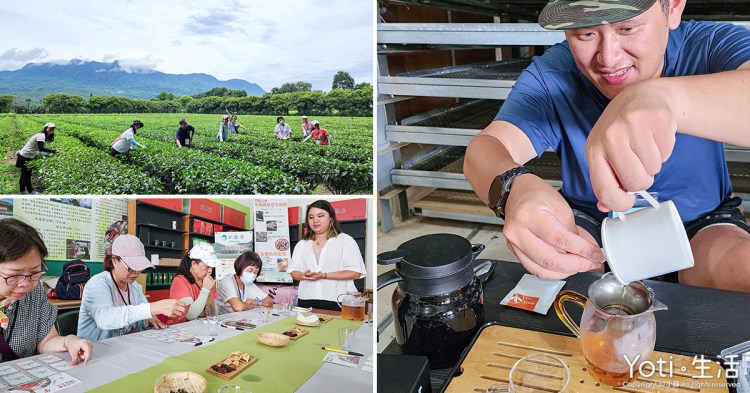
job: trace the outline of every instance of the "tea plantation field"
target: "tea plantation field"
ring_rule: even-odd
[[[0,144],[6,153],[6,158],[0,166],[0,189],[3,194],[18,194],[18,179],[20,172],[11,156],[22,147],[33,134],[41,130],[46,122],[53,122],[57,125],[55,139],[48,147],[60,150],[61,154],[42,154],[33,161],[35,188],[45,194],[336,194],[371,194],[373,179],[373,118],[327,117],[314,118],[331,134],[332,146],[318,146],[312,139],[303,143],[300,116],[287,116],[286,120],[292,129],[292,141],[280,141],[274,138],[275,116],[239,116],[238,121],[249,130],[240,129],[240,134],[230,134],[229,141],[221,143],[216,138],[222,115],[188,114],[118,114],[28,115],[4,114],[0,117]],[[148,147],[112,157],[108,153],[111,144],[135,119],[141,120],[145,125],[136,135],[136,141]],[[196,130],[192,148],[178,148],[175,142],[175,133],[183,116]]]

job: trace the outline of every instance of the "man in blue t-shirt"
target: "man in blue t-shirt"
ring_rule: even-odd
[[[195,130],[194,126],[187,123],[186,119],[183,118],[179,121],[180,127],[177,129],[175,138],[177,146],[181,148],[184,147],[192,147]]]
[[[599,248],[601,222],[609,210],[626,211],[634,205],[634,197],[625,191],[647,190],[663,201],[674,200],[689,235],[696,266],[679,272],[679,281],[686,284],[750,291],[750,227],[737,208],[740,198],[733,198],[722,142],[750,147],[750,31],[742,26],[709,22],[680,22],[686,0],[651,0],[591,1],[551,0],[540,15],[539,22],[544,28],[565,30],[566,41],[552,47],[525,69],[493,122],[469,143],[463,171],[476,192],[506,222],[503,231],[509,246],[529,272],[541,277],[561,279],[577,272],[602,269],[603,256]],[[563,186],[559,193],[542,179],[530,173],[521,165],[550,148],[556,151],[562,161]]]

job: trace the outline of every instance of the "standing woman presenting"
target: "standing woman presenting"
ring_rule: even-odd
[[[31,180],[32,173],[32,169],[27,166],[27,163],[35,159],[39,152],[58,153],[58,150],[50,149],[45,147],[45,143],[54,141],[55,124],[50,122],[45,124],[44,128],[40,131],[32,136],[21,150],[17,152],[17,156],[16,167],[21,168],[21,176],[19,181],[20,193],[23,194],[34,193]]]
[[[359,248],[352,237],[342,232],[333,207],[328,201],[318,200],[308,206],[306,214],[307,232],[295,248],[292,257],[292,261],[289,268],[292,278],[299,281],[298,306],[340,311],[336,301],[340,294],[357,291],[353,280],[365,277],[366,271]]]

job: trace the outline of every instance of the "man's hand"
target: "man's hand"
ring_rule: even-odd
[[[509,247],[529,272],[543,279],[563,279],[575,273],[600,268],[604,257],[598,245],[591,243],[578,235],[572,210],[562,196],[542,179],[532,174],[515,177],[506,206],[506,217],[503,232]]]
[[[592,187],[595,194],[599,200],[598,207],[601,211],[625,211],[633,206],[635,197],[626,193],[649,189],[653,183],[654,177],[661,169],[662,165],[671,155],[674,147],[677,129],[677,121],[668,102],[659,91],[643,83],[627,89],[614,98],[598,120],[587,139],[586,150]]]

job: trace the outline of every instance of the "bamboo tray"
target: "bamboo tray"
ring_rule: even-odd
[[[241,361],[239,362],[239,366],[233,371],[229,373],[222,373],[214,371],[210,365],[206,370],[207,372],[213,375],[217,376],[226,380],[231,380],[246,369],[257,362],[258,358],[254,356],[250,356],[250,358],[247,362]],[[217,362],[212,365],[218,365],[222,364],[225,360],[232,356],[231,355]]]
[[[324,324],[331,321],[333,318],[332,316],[323,314],[317,314],[320,324]]]
[[[544,353],[553,355],[564,361],[570,369],[571,379],[568,389],[568,393],[609,392],[646,393],[727,393],[728,389],[723,369],[714,360],[703,364],[708,367],[702,375],[712,377],[695,379],[691,376],[700,376],[700,362],[693,366],[691,357],[654,351],[651,360],[655,362],[660,357],[674,364],[672,377],[660,377],[658,370],[649,377],[640,376],[627,387],[611,387],[600,383],[588,371],[588,365],[582,353],[579,339],[575,338],[496,325],[492,325],[483,329],[460,365],[461,375],[451,379],[445,391],[449,393],[464,393],[468,392],[485,393],[492,384],[507,383],[511,367],[522,357],[534,353]],[[664,375],[669,373],[669,364],[664,364]],[[647,375],[651,370],[644,366]]]
[[[296,340],[303,336],[308,335],[309,331],[305,329],[297,327],[293,327],[285,331],[286,332],[294,331],[298,335],[294,337],[292,337],[286,336],[293,340],[297,341]]]

